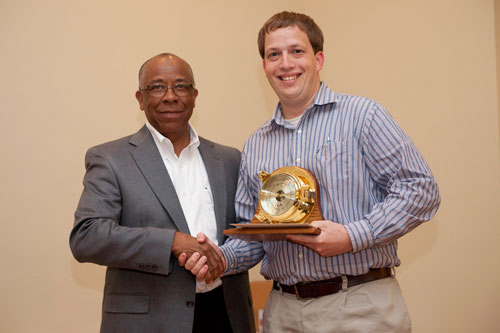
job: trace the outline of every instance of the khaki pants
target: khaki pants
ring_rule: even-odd
[[[311,333],[342,333],[346,332],[373,333],[411,332],[411,321],[397,281],[393,276],[379,280],[362,284],[334,294],[312,299],[297,299],[295,295],[281,292],[273,289],[268,298],[263,318],[264,333],[286,333],[290,332]]]

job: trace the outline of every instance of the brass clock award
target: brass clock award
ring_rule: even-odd
[[[223,234],[236,238],[248,240],[278,240],[283,239],[289,234],[304,234],[315,235],[319,234],[320,230],[312,226],[310,222],[323,219],[320,210],[319,187],[315,178],[308,170],[298,167],[281,167],[270,174],[264,171],[259,172],[262,183],[259,195],[258,206],[255,214],[250,223],[232,224],[235,228],[225,230]]]

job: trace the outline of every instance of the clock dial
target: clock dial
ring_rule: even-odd
[[[294,166],[279,168],[270,174],[263,170],[258,175],[262,182],[262,186],[259,192],[259,200],[257,209],[251,223],[263,223],[267,224],[286,223],[292,224],[301,223],[307,223],[313,212],[316,219],[321,217],[321,213],[317,214],[319,201],[316,206],[316,193],[317,183],[312,174],[303,168]]]
[[[292,208],[297,203],[297,196],[298,186],[295,180],[289,175],[283,173],[272,176],[264,182],[260,192],[260,201],[261,207],[267,214],[275,216],[284,214]]]

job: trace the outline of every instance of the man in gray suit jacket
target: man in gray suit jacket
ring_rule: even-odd
[[[133,135],[88,149],[85,161],[84,189],[75,216],[75,222],[70,237],[70,246],[74,256],[79,262],[90,262],[107,266],[103,300],[101,332],[255,332],[248,276],[247,272],[216,279],[210,283],[198,282],[190,272],[178,266],[177,259],[182,252],[205,259],[213,277],[220,276],[223,265],[216,250],[208,244],[199,244],[193,236],[200,232],[211,234],[214,242],[221,245],[224,240],[223,230],[234,222],[234,201],[240,157],[238,150],[211,142],[199,137],[189,123],[198,93],[189,63],[172,54],[161,54],[146,61],[139,71],[139,89],[135,95],[147,119],[146,125]]]

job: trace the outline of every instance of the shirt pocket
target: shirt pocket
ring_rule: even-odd
[[[151,323],[152,314],[150,312],[150,295],[123,293],[116,293],[112,292],[105,295],[103,303],[103,309],[101,325],[101,332],[152,332]]]
[[[347,144],[343,141],[332,141],[324,144],[317,149],[315,157],[314,169],[313,172],[316,177],[319,184],[320,188],[324,188],[330,191],[333,189],[338,189],[344,186],[348,182],[349,168],[349,162]]]
[[[202,204],[211,209],[213,209],[214,205],[213,196],[211,188],[207,178],[207,181],[203,184],[200,195],[201,195]]]

